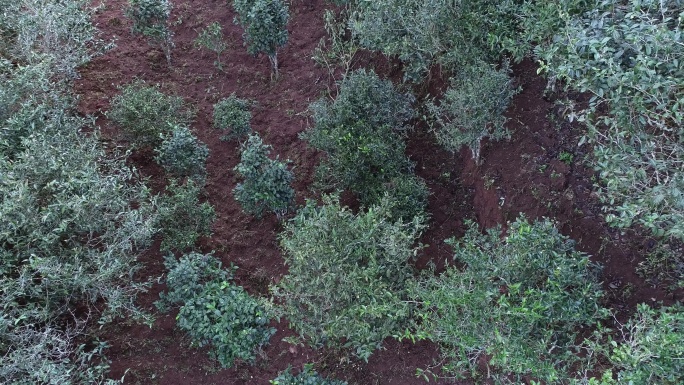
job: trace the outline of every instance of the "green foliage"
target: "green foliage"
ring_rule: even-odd
[[[287,25],[289,18],[288,7],[282,0],[233,0],[233,5],[238,15],[235,21],[241,25],[244,29],[244,40],[250,54],[264,53],[268,56],[277,77],[278,71],[277,49],[285,44],[288,39]]]
[[[338,16],[331,10],[325,10],[324,17],[324,27],[327,33],[327,37],[322,37],[313,53],[312,59],[319,65],[324,66],[328,69],[331,77],[335,77],[335,70],[338,66],[343,68],[343,73],[345,77],[350,71],[356,55],[360,47],[354,39],[347,38],[350,33],[348,25],[349,13],[347,8]]]
[[[222,269],[221,262],[211,255],[195,253],[187,253],[179,259],[170,254],[164,258],[164,264],[168,272],[165,280],[168,291],[160,293],[160,300],[154,303],[160,311],[168,311],[170,306],[175,305],[182,305],[201,293],[207,283],[216,281],[221,282],[232,279],[232,271],[227,271]]]
[[[223,69],[221,61],[221,54],[228,48],[228,44],[225,41],[221,26],[218,22],[213,22],[203,29],[195,40],[194,42],[195,48],[204,47],[215,52],[217,55],[217,59],[214,63],[220,71]]]
[[[331,380],[321,377],[317,372],[312,369],[310,365],[305,365],[303,370],[296,376],[291,373],[291,367],[289,367],[278,375],[279,376],[269,382],[273,385],[347,385],[347,382],[336,380]]]
[[[617,372],[618,384],[670,385],[680,384],[684,382],[684,307],[677,305],[656,310],[645,304],[640,304],[635,315],[624,325],[618,328],[625,340],[619,343],[611,341],[610,361]]]
[[[424,78],[434,64],[439,64],[449,73],[479,61],[498,62],[500,49],[494,42],[498,36],[513,36],[517,27],[515,13],[511,13],[500,0],[453,1],[449,0],[379,0],[358,2],[354,9],[350,23],[351,30],[361,46],[373,50],[378,50],[389,56],[396,56],[403,62],[405,79],[417,82]]]
[[[174,179],[166,189],[166,193],[159,198],[159,203],[157,223],[157,227],[162,236],[160,250],[165,251],[176,250],[181,251],[194,248],[197,239],[201,236],[210,236],[211,228],[215,215],[213,207],[207,202],[199,204],[199,195],[202,188],[192,179],[188,179],[185,184],[179,185]]]
[[[391,220],[388,201],[355,215],[335,198],[324,197],[324,206],[317,207],[311,201],[286,224],[280,239],[289,273],[273,288],[274,294],[282,303],[283,311],[293,327],[313,346],[342,347],[352,349],[356,356],[365,360],[379,347],[383,339],[404,330],[407,325],[411,307],[406,301],[406,282],[412,278],[413,271],[409,263],[418,251],[413,246],[423,227],[419,217],[408,223]]]
[[[619,1],[615,0],[604,0],[592,11],[569,20],[559,32],[553,42],[538,47],[536,52],[540,57],[544,68],[553,78],[561,80],[573,89],[594,94],[588,109],[573,114],[590,127],[587,138],[593,145],[595,157],[594,163],[602,179],[597,191],[608,212],[606,219],[612,226],[625,227],[637,224],[649,229],[656,235],[684,239],[684,186],[682,132],[681,128],[684,120],[684,62],[680,59],[684,53],[681,30],[681,2],[676,0]]]
[[[505,65],[501,70],[496,70],[491,66],[484,63],[465,67],[456,77],[451,79],[451,83],[439,105],[428,103],[427,108],[434,121],[433,125],[438,141],[443,147],[452,152],[458,152],[463,145],[469,146],[472,152],[473,159],[480,165],[481,141],[486,137],[495,140],[510,137],[505,125],[506,119],[503,115],[515,93],[509,74],[509,68]]]
[[[280,162],[277,157],[275,160],[269,158],[271,146],[265,145],[257,134],[252,134],[241,148],[241,161],[234,169],[240,177],[244,178],[243,183],[239,183],[233,191],[235,198],[239,202],[246,213],[261,217],[265,211],[271,211],[280,216],[284,214],[292,207],[295,193],[291,185],[294,178],[292,173],[287,167],[287,163]]]
[[[269,327],[269,315],[264,303],[252,297],[241,288],[229,282],[232,278],[232,273],[221,269],[221,263],[210,255],[191,253],[183,256],[178,260],[172,256],[165,258],[165,265],[169,271],[166,283],[170,290],[156,305],[163,310],[168,310],[168,305],[181,304],[177,318],[178,326],[189,334],[195,344],[201,346],[211,345],[213,355],[223,367],[231,367],[236,359],[251,361],[255,360],[255,350],[266,344],[276,330]]]
[[[391,218],[408,222],[412,221],[414,217],[422,217],[426,215],[425,210],[428,204],[429,190],[423,179],[414,175],[401,175],[391,180],[384,188],[383,193],[388,201],[390,206],[390,212]],[[371,200],[375,202],[380,202],[383,197],[377,197]]]
[[[251,131],[250,121],[252,117],[250,110],[251,100],[238,98],[234,93],[228,97],[222,99],[214,105],[213,120],[213,124],[215,128],[228,132],[220,140],[229,140],[236,139],[241,140],[248,135]]]
[[[89,1],[56,1],[30,0],[15,2],[0,0],[0,155],[0,309],[0,384],[115,384],[119,381],[105,379],[108,367],[104,352],[106,344],[95,340],[90,330],[94,323],[106,324],[117,318],[132,314],[139,320],[151,320],[134,305],[136,295],[147,287],[145,282],[132,282],[138,267],[136,259],[150,242],[154,214],[147,190],[137,182],[139,178],[118,155],[101,147],[99,134],[92,120],[74,116],[75,98],[70,89],[70,81],[77,76],[76,69],[105,47],[97,38],[90,19],[94,11]]]
[[[148,146],[155,147],[163,140],[164,135],[168,133],[176,126],[189,126],[194,114],[184,107],[182,98],[178,96],[169,96],[160,92],[157,86],[147,86],[143,81],[137,81],[123,87],[120,94],[113,98],[107,116],[123,130],[125,136],[137,147],[144,147]]]
[[[128,0],[128,7],[125,14],[133,21],[132,32],[136,34],[141,34],[153,41],[160,44],[165,54],[168,63],[170,64],[171,58],[171,50],[173,46],[172,38],[173,34],[168,25],[172,8],[171,3],[167,0]]]
[[[412,164],[404,155],[405,145],[401,133],[407,129],[406,122],[415,115],[411,105],[414,99],[411,95],[398,93],[390,81],[382,80],[372,71],[358,70],[348,75],[340,84],[339,93],[332,103],[321,100],[311,106],[314,118],[314,127],[302,134],[302,138],[308,141],[311,146],[326,153],[328,158],[319,166],[318,178],[321,183],[334,188],[349,189],[357,195],[364,204],[369,205],[377,203],[382,194],[384,184],[411,170]]]
[[[197,139],[187,127],[183,126],[176,126],[169,135],[166,136],[160,146],[155,149],[156,154],[155,161],[159,164],[170,174],[175,177],[189,177],[195,179],[199,184],[203,184],[206,176],[206,161],[209,151],[206,145]]]
[[[464,268],[450,267],[441,276],[428,275],[412,290],[413,296],[425,306],[418,312],[420,321],[416,326],[418,337],[430,339],[441,345],[446,364],[444,369],[457,375],[467,369],[475,376],[483,358],[488,357],[487,371],[500,381],[511,379],[519,382],[524,375],[551,384],[567,379],[566,373],[580,358],[574,355],[575,341],[582,328],[594,325],[607,312],[598,305],[602,292],[597,277],[597,268],[585,255],[574,250],[574,242],[561,235],[549,220],[530,223],[523,218],[509,225],[507,236],[503,238],[500,230],[491,230],[483,236],[473,223],[461,241],[449,240],[455,249],[454,263]]]

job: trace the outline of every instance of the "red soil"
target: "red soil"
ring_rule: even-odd
[[[192,130],[209,147],[207,197],[217,214],[212,237],[202,241],[202,251],[212,251],[225,263],[238,265],[236,280],[254,295],[268,295],[268,285],[278,281],[286,271],[276,237],[280,227],[275,218],[255,219],[244,214],[230,193],[237,181],[232,170],[239,160],[238,143],[219,141],[221,133],[211,127],[212,104],[232,93],[259,101],[253,112],[252,126],[282,159],[291,159],[295,168],[298,203],[313,195],[309,189],[318,155],[297,137],[308,125],[307,105],[325,95],[332,83],[327,70],[314,65],[312,52],[325,33],[321,19],[326,5],[323,0],[294,0],[290,7],[289,42],[279,51],[280,79],[272,83],[268,58],[250,56],[242,45],[242,30],[233,23],[234,13],[224,0],[176,1],[173,10],[175,48],[169,68],[162,52],[139,37],[131,35],[129,22],[123,15],[124,0],[103,0],[105,6],[95,19],[106,40],[116,39],[116,47],[81,69],[82,77],[75,86],[80,98],[79,112],[98,117],[104,140],[118,140],[117,132],[104,115],[117,88],[137,78],[161,85],[163,91],[180,95],[198,111]],[[467,150],[455,155],[440,150],[430,134],[419,128],[410,136],[407,153],[416,163],[416,173],[425,179],[432,192],[429,204],[432,225],[420,241],[426,245],[416,265],[421,268],[430,260],[441,266],[451,254],[443,239],[463,235],[463,219],[476,219],[484,229],[514,219],[521,212],[532,218],[547,216],[557,220],[563,233],[578,241],[578,247],[605,265],[604,282],[611,295],[610,302],[615,308],[633,309],[637,302],[669,301],[682,293],[667,294],[663,289],[650,287],[634,273],[648,240],[609,229],[600,217],[600,208],[591,193],[591,172],[579,163],[588,148],[576,148],[578,129],[562,122],[557,128],[549,118],[554,116],[554,105],[542,98],[546,82],[536,75],[533,62],[525,62],[513,71],[523,89],[515,98],[508,114],[514,135],[511,141],[487,144],[483,150],[484,165],[476,168]],[[426,382],[415,377],[416,368],[427,368],[439,356],[435,345],[425,342],[416,344],[387,341],[384,350],[373,355],[368,363],[345,360],[345,355],[327,350],[317,351],[281,341],[284,337],[294,335],[284,319],[255,366],[241,365],[224,371],[208,357],[206,349],[193,349],[184,334],[175,327],[175,314],[158,315],[153,328],[126,322],[103,329],[101,338],[110,342],[111,376],[133,384],[266,384],[290,364],[296,368],[313,361],[319,371],[356,384],[421,384]],[[201,28],[214,21],[220,22],[231,47],[223,54],[224,72],[214,68],[215,53],[194,48],[192,42]],[[163,175],[149,153],[138,153],[130,159],[158,192],[164,185]],[[157,278],[165,272],[157,246],[143,256],[144,267],[139,279]],[[164,286],[158,284],[139,298],[139,304],[150,311]],[[385,61],[377,69],[394,80],[397,70]],[[557,158],[563,150],[574,154],[575,162],[568,166]],[[621,295],[628,285],[634,289],[630,296]]]

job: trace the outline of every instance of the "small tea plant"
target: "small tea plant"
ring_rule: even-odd
[[[179,184],[174,179],[166,189],[166,193],[159,198],[159,203],[157,223],[157,227],[162,236],[162,240],[160,248],[163,252],[174,250],[181,251],[194,248],[197,240],[201,236],[209,236],[211,232],[211,227],[215,214],[213,207],[207,202],[199,203],[200,186],[190,178],[183,184]]]
[[[310,364],[306,364],[301,372],[296,376],[291,373],[291,367],[289,367],[278,375],[278,377],[269,382],[273,385],[347,385],[347,382],[338,380],[327,379],[321,376],[314,370]]]
[[[214,105],[213,120],[213,124],[215,128],[227,132],[226,135],[222,136],[220,140],[230,140],[234,139],[241,140],[251,132],[250,122],[252,115],[250,111],[250,104],[253,104],[250,100],[238,98],[233,92],[229,97],[222,99]]]
[[[286,28],[289,18],[288,7],[282,0],[234,0],[233,5],[237,15],[235,21],[241,25],[244,29],[244,40],[250,54],[265,53],[269,58],[276,78],[278,78],[278,68],[277,49],[285,44],[288,39],[288,33]]]
[[[481,164],[481,142],[486,137],[492,140],[499,140],[511,136],[504,125],[507,119],[503,115],[516,91],[513,89],[507,65],[498,71],[485,62],[465,67],[456,77],[451,79],[451,84],[439,106],[431,102],[426,105],[432,119],[432,125],[439,143],[448,151],[457,152],[465,145],[471,149],[473,158],[477,165]]]
[[[178,260],[172,256],[165,258],[165,265],[169,271],[166,282],[169,291],[161,296],[161,300],[155,304],[162,310],[168,311],[170,305],[181,305],[177,318],[178,326],[189,334],[194,345],[201,346],[211,345],[211,353],[224,368],[231,367],[236,359],[251,362],[256,358],[255,351],[267,343],[276,330],[269,327],[270,317],[266,303],[249,295],[244,289],[232,283],[232,271],[222,270],[220,262],[210,255],[191,253],[183,256]]]
[[[221,59],[221,53],[227,49],[228,45],[225,41],[221,26],[218,22],[213,22],[201,31],[198,36],[194,41],[194,45],[198,48],[203,47],[215,52],[217,56],[217,58],[214,64],[219,70],[223,70]]]
[[[265,211],[271,211],[280,217],[292,207],[295,193],[291,185],[294,178],[292,173],[287,167],[287,163],[281,162],[276,158],[275,160],[269,158],[271,146],[265,145],[257,134],[249,135],[247,142],[242,145],[240,162],[234,169],[244,180],[236,186],[233,192],[236,199],[241,205],[245,212],[256,216],[261,217]]]
[[[121,88],[121,93],[113,98],[110,109],[106,116],[121,128],[126,139],[130,140],[134,147],[155,147],[161,143],[166,135],[176,126],[189,126],[194,114],[184,106],[183,98],[176,96],[170,96],[160,92],[158,86],[151,86],[142,81],[136,81]]]
[[[172,6],[168,0],[129,0],[126,15],[133,21],[132,32],[143,35],[152,41],[160,44],[169,65],[171,61],[171,50],[174,45],[172,39],[173,35],[168,25]]]
[[[207,146],[194,136],[188,127],[181,126],[176,126],[169,135],[166,136],[160,146],[155,149],[156,154],[155,161],[159,164],[170,174],[175,177],[188,177],[192,178],[200,184],[203,184],[206,176],[206,162],[209,152]]]

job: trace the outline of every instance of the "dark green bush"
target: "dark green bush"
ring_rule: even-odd
[[[291,367],[280,373],[276,379],[269,381],[273,385],[347,385],[347,382],[343,381],[326,379],[322,377],[308,365],[305,365],[303,370],[296,376],[291,373]]]
[[[111,107],[107,116],[122,129],[126,138],[136,147],[156,147],[175,126],[189,126],[194,114],[184,107],[182,98],[178,96],[169,96],[160,92],[157,86],[149,86],[142,81],[137,81],[121,88],[122,93],[114,97],[111,102]]]
[[[417,249],[413,246],[423,227],[418,217],[409,223],[392,220],[389,205],[385,200],[380,206],[372,206],[365,212],[355,215],[333,198],[325,197],[323,206],[317,207],[311,202],[286,224],[281,237],[281,244],[289,271],[274,290],[274,295],[283,303],[283,311],[293,327],[313,346],[327,346],[350,348],[356,356],[366,360],[378,348],[384,339],[404,330],[408,323],[411,307],[407,301],[407,281],[412,278],[413,270],[409,263],[416,255]]]
[[[201,187],[190,178],[184,184],[180,184],[175,180],[171,180],[170,184],[166,189],[166,193],[159,197],[157,227],[162,237],[160,249],[164,251],[176,250],[181,251],[194,248],[197,240],[201,236],[209,236],[211,232],[211,227],[215,216],[213,207],[207,202],[200,204],[199,199]]]
[[[172,6],[168,0],[128,0],[128,7],[125,14],[133,21],[132,32],[137,34],[141,34],[148,38],[152,41],[161,45],[166,57],[168,64],[171,60],[171,49],[173,48],[172,33],[169,27],[169,22]]]
[[[184,255],[179,259],[172,255],[169,255],[164,258],[164,265],[168,271],[166,278],[167,292],[160,293],[160,300],[154,304],[162,311],[168,311],[168,308],[173,305],[182,305],[200,294],[208,282],[218,281],[220,282],[232,279],[232,272],[222,269],[221,262],[209,254],[189,253]]]
[[[597,267],[583,254],[574,250],[574,243],[560,234],[549,220],[530,223],[523,218],[509,224],[507,235],[503,238],[500,230],[494,229],[483,235],[473,223],[463,239],[449,241],[455,248],[454,262],[463,268],[450,267],[439,277],[429,274],[413,289],[413,297],[425,306],[418,312],[420,321],[416,326],[418,337],[430,339],[439,344],[446,364],[443,369],[456,375],[468,370],[476,377],[481,364],[486,363],[487,372],[500,380],[511,379],[534,378],[548,384],[567,380],[572,367],[582,358],[575,356],[576,340],[584,327],[591,327],[607,313],[600,305],[602,292],[597,276]]]
[[[482,140],[486,137],[496,141],[510,136],[504,125],[507,119],[503,115],[515,93],[509,74],[509,69],[507,65],[498,71],[486,63],[478,63],[465,68],[455,77],[450,79],[450,85],[439,105],[428,103],[427,107],[432,119],[432,125],[437,137],[438,142],[446,149],[452,152],[458,152],[465,144],[471,149],[473,158],[480,165],[480,153]]]
[[[268,56],[277,78],[278,70],[277,49],[285,44],[288,39],[287,25],[289,18],[288,7],[286,3],[280,0],[233,0],[233,5],[237,15],[235,21],[241,25],[244,29],[243,37],[248,48],[249,53],[255,55],[262,52]]]
[[[250,110],[251,100],[238,98],[233,92],[229,97],[222,99],[214,105],[213,120],[213,126],[218,129],[222,130],[227,133],[220,140],[230,140],[234,139],[241,140],[248,135],[251,131],[250,121],[252,117]]]
[[[202,185],[206,177],[206,162],[209,152],[207,146],[194,136],[188,127],[182,126],[176,126],[169,134],[165,136],[161,144],[155,150],[156,155],[155,160],[160,165],[171,175],[178,178],[187,177],[192,178]]]
[[[271,211],[280,217],[286,213],[293,205],[295,192],[291,185],[294,178],[292,173],[287,167],[287,162],[280,162],[277,157],[275,160],[268,158],[272,146],[264,145],[258,134],[252,134],[242,146],[241,151],[241,162],[234,168],[238,175],[243,178],[243,182],[238,184],[233,191],[235,198],[241,205],[246,213],[261,217],[265,211]]]
[[[302,138],[308,141],[311,146],[326,153],[327,157],[319,167],[317,174],[318,182],[327,187],[352,190],[366,205],[378,203],[377,197],[382,197],[383,184],[412,170],[412,164],[404,155],[405,144],[401,133],[407,129],[406,122],[415,115],[411,107],[413,97],[396,91],[390,81],[382,80],[374,73],[358,70],[348,75],[340,85],[338,97],[331,103],[322,100],[310,106],[314,116],[314,127],[302,134]]]
[[[241,288],[231,283],[232,272],[221,269],[221,263],[210,255],[192,253],[182,256],[178,261],[172,255],[166,258],[165,265],[169,271],[166,283],[169,290],[157,304],[160,309],[165,310],[172,304],[181,305],[177,318],[178,326],[189,334],[195,344],[199,346],[211,345],[212,349],[211,353],[223,367],[231,367],[236,359],[252,362],[255,358],[255,351],[268,342],[271,336],[275,333],[275,329],[268,327],[270,319],[265,303],[252,297]]]

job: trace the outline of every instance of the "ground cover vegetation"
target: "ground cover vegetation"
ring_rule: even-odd
[[[152,317],[135,306],[135,298],[151,284],[138,278],[138,258],[157,234],[166,270],[157,309],[161,312],[177,311],[177,324],[196,346],[206,346],[222,367],[254,365],[276,331],[272,318],[283,317],[308,349],[328,349],[343,361],[371,359],[389,338],[432,341],[440,347],[439,368],[418,368],[425,377],[457,377],[497,383],[674,384],[682,382],[683,305],[639,304],[622,323],[608,303],[600,265],[578,250],[574,241],[561,234],[552,220],[520,218],[484,232],[477,223],[467,222],[464,236],[446,241],[454,253],[442,272],[415,269],[422,235],[429,230],[429,185],[415,174],[415,162],[407,156],[407,139],[422,127],[452,154],[469,146],[477,168],[487,163],[482,142],[507,138],[505,111],[516,93],[508,63],[532,55],[551,84],[592,95],[586,106],[567,101],[566,114],[586,131],[577,146],[592,146],[586,162],[599,173],[594,189],[604,206],[606,222],[617,227],[642,226],[663,246],[644,271],[658,270],[654,261],[669,261],[671,281],[683,282],[677,254],[682,240],[682,88],[681,27],[684,4],[678,0],[445,1],[381,0],[372,2],[342,1],[341,23],[325,15],[331,44],[320,44],[313,54],[334,78],[338,64],[342,75],[333,93],[309,105],[312,125],[299,136],[321,154],[314,190],[303,207],[294,208],[294,177],[286,162],[270,158],[271,147],[252,131],[251,100],[217,94],[210,123],[225,134],[221,142],[238,139],[241,159],[232,172],[241,179],[232,191],[234,199],[246,213],[259,217],[268,211],[278,215],[279,243],[287,270],[256,298],[237,283],[236,266],[223,267],[220,248],[210,253],[198,238],[211,236],[216,211],[206,200],[208,147],[193,133],[194,113],[181,96],[166,95],[158,85],[135,80],[112,95],[106,115],[120,134],[117,145],[107,146],[91,118],[74,114],[76,103],[70,88],[78,67],[106,48],[91,23],[94,12],[88,2],[0,1],[0,307],[0,382],[11,384],[120,383],[107,377],[106,342],[97,339],[95,329],[127,315],[152,325]],[[289,6],[278,0],[235,0],[232,4],[250,54],[265,53],[279,79],[278,49],[288,41]],[[170,68],[173,45],[169,1],[130,0],[125,11],[135,34],[143,34],[161,47]],[[396,84],[370,69],[352,69],[351,63],[361,47],[400,61],[404,84]],[[164,169],[159,196],[154,196],[126,161],[127,155],[147,153]],[[295,376],[290,368],[266,380],[273,384],[345,384],[305,367]],[[223,73],[222,53],[227,49],[219,22],[202,29],[196,43],[217,53],[216,67]],[[436,73],[447,82],[444,92],[428,96],[423,91]],[[352,209],[341,203],[340,192],[349,191],[360,205]]]

